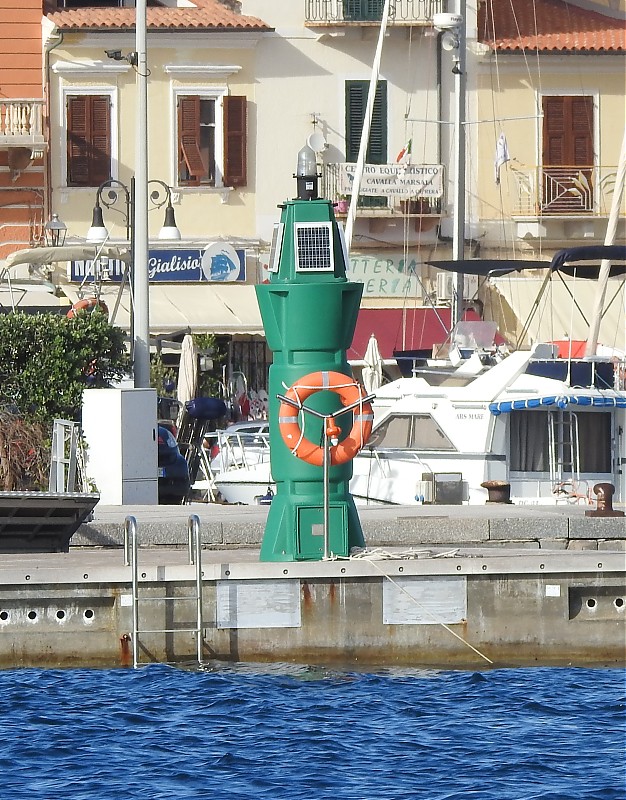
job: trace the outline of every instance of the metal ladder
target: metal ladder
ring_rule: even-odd
[[[577,415],[571,412],[558,411],[549,413],[549,440],[550,462],[550,477],[553,489],[565,481],[580,481],[580,459]]]
[[[137,532],[137,522],[134,516],[126,516],[124,531],[124,550],[125,566],[131,566],[132,582],[132,635],[133,667],[137,668],[140,664],[139,656],[140,636],[144,634],[164,633],[162,634],[194,633],[196,638],[196,652],[198,667],[203,665],[203,639],[202,572],[200,522],[197,515],[190,515],[188,519],[188,540],[189,564],[195,565],[195,594],[179,596],[139,597],[138,539]],[[192,628],[184,628],[152,629],[140,628],[139,619],[139,605],[141,599],[141,604],[151,602],[166,602],[196,600],[196,625]]]

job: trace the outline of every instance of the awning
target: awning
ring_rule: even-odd
[[[233,334],[265,334],[253,285],[218,284],[151,284],[149,288],[149,325],[151,335],[174,333],[189,329],[194,333]],[[129,288],[124,287],[113,324],[130,331],[131,309]],[[110,318],[113,316],[120,290],[120,284],[104,284],[100,297],[108,307]],[[64,285],[64,291],[73,303],[78,299],[78,285]],[[83,294],[89,291],[88,287],[84,287]]]
[[[491,403],[489,407],[490,412],[495,416],[517,410],[535,409],[554,405],[562,409],[569,405],[588,406],[610,408],[626,408],[626,396],[615,394],[606,395],[554,395],[508,401],[502,401]]]
[[[358,361],[363,360],[371,334],[376,336],[380,352],[384,361],[394,362],[394,351],[432,350],[433,345],[440,345],[446,341],[451,324],[451,309],[447,307],[415,307],[406,309],[400,308],[361,308],[359,312],[353,341],[348,353],[348,361]],[[477,321],[480,317],[472,310],[467,310],[464,316],[466,320]]]
[[[547,342],[565,339],[586,340],[589,333],[589,325],[595,302],[595,288],[586,281],[578,281],[573,278],[553,278],[549,283],[529,326],[528,335],[532,342]],[[624,280],[609,280],[606,293],[605,311],[601,320],[598,342],[603,345],[621,350],[626,350],[626,329],[624,307]],[[491,279],[492,284],[508,304],[523,327],[535,305],[544,279],[532,277],[518,278],[504,277]]]

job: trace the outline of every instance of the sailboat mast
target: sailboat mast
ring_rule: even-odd
[[[455,145],[454,150],[455,172],[455,186],[453,206],[453,230],[452,257],[454,261],[462,261],[464,257],[465,203],[466,144],[465,140],[466,88],[466,0],[457,0],[456,11],[462,19],[458,29],[458,42],[457,57],[453,68],[455,92]],[[463,314],[464,273],[455,272],[454,277],[454,285],[452,309],[452,322],[453,326],[462,320]]]
[[[359,192],[363,174],[367,149],[369,140],[372,117],[382,54],[382,49],[388,21],[391,0],[385,0],[376,51],[371,73],[365,114],[361,136],[358,156],[352,186],[351,200],[346,221],[345,236],[346,246],[349,254],[352,236],[358,201]]]
[[[607,260],[602,260],[598,280],[598,284],[585,353],[586,356],[592,356],[596,354],[600,326],[611,262]],[[612,245],[615,240],[626,176],[626,127],[625,127],[612,201],[604,243],[606,245]]]

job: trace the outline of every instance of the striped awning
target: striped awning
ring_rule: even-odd
[[[559,408],[565,408],[569,405],[618,408],[626,408],[626,395],[615,393],[603,395],[553,395],[514,400],[509,400],[494,402],[489,405],[490,412],[495,416],[517,410],[537,409],[542,407],[555,406]]]

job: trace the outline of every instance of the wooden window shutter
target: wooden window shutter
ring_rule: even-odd
[[[181,97],[178,103],[179,173],[179,182],[199,183],[207,173],[207,168],[204,163],[199,147],[200,109],[200,98],[196,96],[190,97]],[[184,178],[185,167],[190,178]]]
[[[110,105],[109,96],[96,96],[83,95],[67,97],[67,185],[86,186],[96,186],[110,178],[111,162]]]
[[[560,96],[560,97],[543,97],[544,122],[543,127],[543,166],[591,166],[593,162],[593,101],[591,97]]]
[[[111,178],[111,145],[110,122],[110,98],[106,96],[95,96],[90,98],[91,112],[91,139],[92,155],[90,167],[90,180],[93,185],[97,185]]]
[[[247,99],[243,96],[224,96],[223,101],[224,141],[224,185],[235,187],[245,186],[247,181]]]
[[[346,86],[346,162],[356,162],[358,155],[366,108],[369,85],[369,81],[347,81]],[[366,163],[381,164],[386,163],[387,157],[387,86],[386,81],[379,81],[377,86],[372,117],[368,147],[366,155]]]

